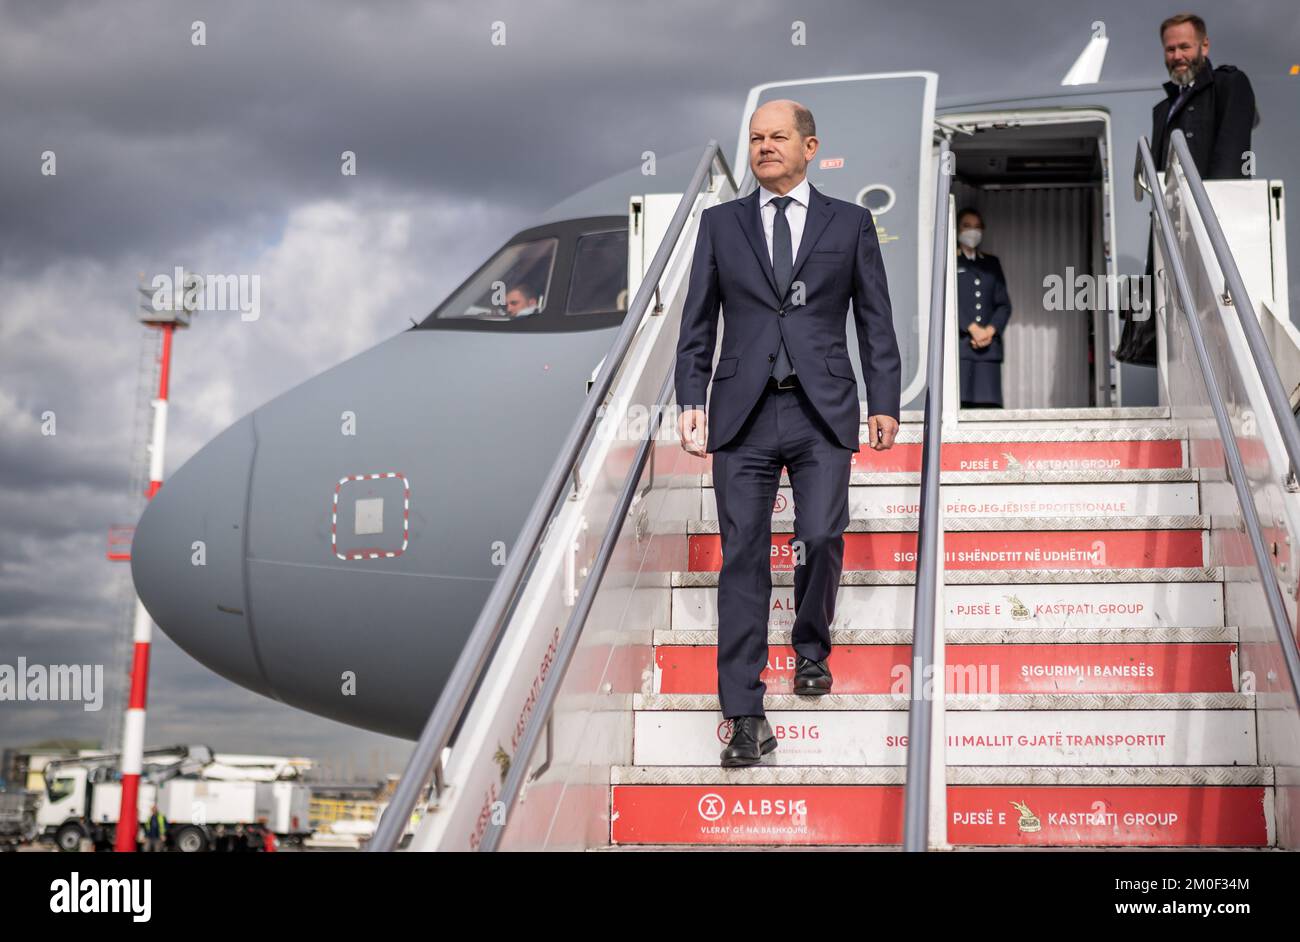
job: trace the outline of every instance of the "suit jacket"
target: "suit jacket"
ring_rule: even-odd
[[[814,407],[843,447],[859,450],[861,417],[857,382],[847,350],[847,308],[852,301],[870,414],[899,418],[901,366],[884,267],[872,214],[866,208],[824,195],[810,184],[808,210],[788,292],[780,298],[770,260],[759,208],[759,191],[706,209],[701,216],[678,342],[674,385],[680,409],[705,408],[720,307],[725,309],[725,327],[708,410],[708,453],[728,443],[740,429],[768,382],[782,337],[797,377]],[[793,304],[799,283],[804,287],[803,304]]]
[[[1184,102],[1166,126],[1166,119],[1180,89],[1172,80],[1163,84],[1168,97],[1155,105],[1153,112],[1152,155],[1158,170],[1166,170],[1169,135],[1174,127],[1183,130],[1194,164],[1203,179],[1243,178],[1241,153],[1251,149],[1251,131],[1257,120],[1255,99],[1250,82],[1244,73],[1229,64],[1212,69],[1207,57]]]
[[[968,259],[959,249],[956,258],[959,339],[958,344],[959,360],[999,362],[1003,360],[1003,334],[1012,312],[1004,275],[998,257],[977,251],[975,259]],[[977,322],[997,328],[989,346],[977,350],[970,346],[969,324]]]

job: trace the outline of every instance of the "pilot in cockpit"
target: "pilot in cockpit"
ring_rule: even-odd
[[[505,297],[505,311],[511,318],[524,316],[537,313],[539,300],[536,292],[527,282],[519,282],[510,288]]]

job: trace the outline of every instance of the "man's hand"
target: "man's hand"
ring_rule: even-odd
[[[689,453],[701,457],[706,456],[707,432],[707,418],[704,410],[689,410],[683,412],[679,418],[679,435],[682,447]]]
[[[870,443],[871,448],[878,451],[887,450],[892,447],[900,424],[892,417],[885,415],[873,415],[868,418],[868,424]]]

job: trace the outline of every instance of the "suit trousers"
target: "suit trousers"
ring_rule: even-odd
[[[796,652],[813,660],[824,660],[832,650],[830,632],[842,570],[845,529],[849,521],[849,486],[852,452],[837,441],[801,387],[778,391],[771,380],[734,439],[712,453],[712,470],[723,556],[717,595],[719,613],[717,663],[720,704],[725,718],[764,715],[763,699],[767,686],[759,677],[767,664],[773,557],[779,552],[793,563],[795,616],[791,641]],[[782,466],[788,469],[795,511],[794,539],[779,549],[772,544],[772,520]]]

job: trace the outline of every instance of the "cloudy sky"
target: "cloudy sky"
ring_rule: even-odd
[[[1164,81],[1155,25],[1176,7],[1149,2],[776,2],[432,2],[97,2],[0,0],[0,455],[0,663],[103,663],[115,688],[124,678],[128,572],[104,558],[105,530],[139,511],[129,492],[139,359],[147,332],[135,321],[139,277],[173,270],[260,273],[263,308],[255,325],[226,314],[203,315],[176,342],[166,464],[170,472],[231,422],[279,393],[419,319],[531,216],[593,181],[638,165],[645,150],[668,154],[717,137],[731,153],[747,88],[769,80],[925,68],[941,73],[940,93],[1056,84],[1088,40],[1093,20],[1103,20],[1111,40],[1105,79]],[[227,750],[315,755],[343,777],[399,770],[409,744],[307,715],[230,685],[156,635],[148,731],[150,745],[196,740]],[[1219,2],[1207,10],[1215,60],[1280,76],[1300,55],[1300,32],[1291,2]],[[98,714],[72,704],[0,703],[0,747],[53,738],[108,738],[121,702],[112,695]],[[339,155],[357,154],[356,176],[340,174]],[[793,20],[806,22],[807,45],[790,43]],[[505,23],[505,45],[492,45],[492,22]],[[56,435],[40,434],[45,412],[55,415]],[[205,24],[205,45],[194,45],[193,22]]]

